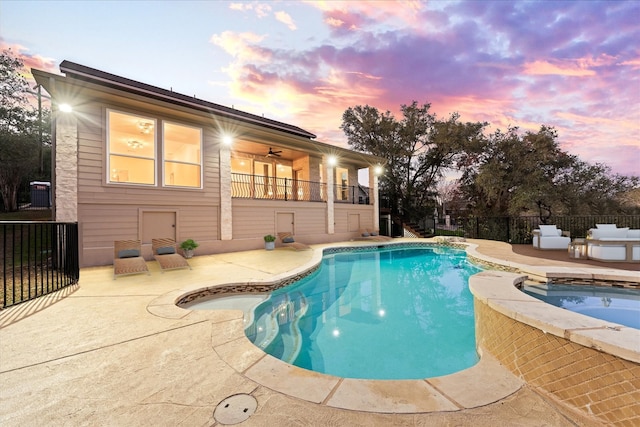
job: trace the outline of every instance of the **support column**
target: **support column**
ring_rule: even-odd
[[[220,171],[220,240],[232,240],[233,236],[232,223],[232,202],[231,179],[231,151],[229,146],[225,144],[221,144],[219,153]]]
[[[369,184],[370,192],[369,196],[370,200],[370,205],[372,202],[374,211],[373,213],[374,229],[379,231],[379,207],[378,186],[379,178],[375,172],[375,168],[369,166]]]
[[[330,166],[329,158],[325,156],[324,160],[327,188],[327,234],[331,235],[335,233],[335,222],[334,199],[334,183],[335,171],[333,166]]]
[[[54,166],[55,170],[53,175],[54,199],[53,205],[55,221],[66,222],[78,222],[78,133],[77,118],[73,112],[66,113],[58,110],[52,114],[55,114],[54,139],[54,146],[52,150],[54,156]]]

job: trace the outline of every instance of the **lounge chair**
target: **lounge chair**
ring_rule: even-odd
[[[170,238],[159,238],[157,239],[152,239],[152,247],[154,259],[158,262],[162,271],[183,268],[187,268],[191,269],[190,265],[184,257],[177,253],[177,245],[175,240]]]
[[[367,229],[361,229],[360,231],[361,235],[360,236],[357,240],[373,241],[383,242],[392,240],[392,238],[388,236],[384,236],[379,234],[378,231],[371,231]]]
[[[571,240],[568,233],[556,228],[556,225],[539,225],[538,229],[533,230],[533,247],[537,249],[548,250],[562,249],[567,250]]]
[[[295,242],[295,238],[291,232],[282,232],[277,234],[283,246],[292,248],[296,250],[309,250],[313,248],[303,243]]]
[[[143,273],[150,274],[145,260],[141,255],[141,244],[140,240],[122,240],[114,242],[114,260],[113,264],[114,268],[114,280],[118,276]]]

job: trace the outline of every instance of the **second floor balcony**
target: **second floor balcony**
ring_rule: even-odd
[[[291,201],[326,202],[329,195],[333,198],[333,202],[359,204],[369,204],[369,189],[360,185],[346,185],[336,184],[330,188],[326,183],[300,180],[288,178],[280,178],[261,175],[255,175],[232,173],[232,197],[237,198]]]

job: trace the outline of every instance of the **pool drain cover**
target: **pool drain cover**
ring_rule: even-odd
[[[217,405],[213,415],[216,421],[222,424],[229,425],[241,423],[246,420],[254,413],[257,408],[257,401],[253,396],[246,394],[236,394],[225,399]]]

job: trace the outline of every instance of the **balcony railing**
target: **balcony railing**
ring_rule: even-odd
[[[232,197],[237,198],[295,201],[327,202],[327,183],[298,180],[287,178],[268,177],[261,175],[255,175],[232,173]],[[335,185],[332,192],[335,202],[362,204],[369,204],[368,189],[360,186],[345,186]]]

